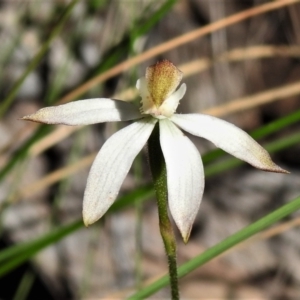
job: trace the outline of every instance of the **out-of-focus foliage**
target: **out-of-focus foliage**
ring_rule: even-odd
[[[240,163],[227,158],[207,142],[193,140],[203,154],[207,177],[204,198],[189,244],[185,246],[179,243],[178,258],[180,262],[185,262],[261,217],[282,206],[299,195],[299,151],[300,67],[299,26],[300,4],[283,4],[291,1],[204,1],[200,0],[156,1],[107,1],[101,0],[75,1],[6,1],[0,3],[0,180],[1,237],[0,242],[0,275],[0,299],[17,299],[65,299],[109,297],[123,298],[136,288],[139,282],[164,273],[167,269],[157,221],[156,201],[148,201],[139,208],[127,207],[138,199],[151,199],[150,179],[145,150],[125,181],[115,211],[90,228],[79,230],[83,195],[88,170],[94,154],[116,129],[116,123],[76,129],[26,123],[17,119],[44,106],[57,103],[83,85],[104,73],[109,80],[99,80],[74,100],[81,98],[112,97],[121,93],[124,100],[138,100],[133,90],[137,77],[143,76],[145,67],[162,58],[167,58],[184,71],[188,90],[179,108],[181,112],[208,112],[227,119],[247,130],[254,130],[254,137],[269,148],[275,161],[293,173],[287,176],[265,173],[245,166],[230,170]],[[180,284],[183,298],[199,297],[225,299],[230,295],[235,299],[298,298],[300,275],[298,263],[300,246],[297,213],[295,212],[272,230],[262,235],[259,242],[249,242],[245,246],[199,268]],[[189,42],[184,42],[168,51],[163,51],[165,42],[193,32],[220,20],[225,22],[219,29]],[[227,27],[226,17],[242,12],[245,16],[255,6],[257,11],[251,17]],[[129,65],[130,59],[141,56],[157,46],[162,47],[160,51],[141,59],[137,66]],[[263,7],[283,3],[280,7],[262,13]],[[168,291],[162,290],[152,297],[168,297]],[[120,64],[121,68],[110,77],[108,73]],[[30,257],[30,263],[17,267]],[[23,73],[25,82],[19,81]]]

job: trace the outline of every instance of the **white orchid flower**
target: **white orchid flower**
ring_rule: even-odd
[[[196,147],[184,134],[180,129],[194,135],[207,139],[220,148],[238,158],[247,162],[257,168],[267,171],[283,173],[289,173],[275,164],[271,159],[267,151],[263,148],[245,132],[233,125],[223,120],[205,114],[176,114],[175,112],[186,91],[186,85],[182,84],[178,90],[176,90],[182,78],[182,73],[170,61],[164,60],[147,68],[146,76],[138,80],[136,86],[142,98],[140,111],[132,104],[112,99],[101,98],[82,100],[54,107],[43,108],[33,114],[23,117],[26,120],[50,124],[83,125],[112,121],[119,121],[136,120],[134,123],[118,131],[107,140],[96,157],[89,174],[83,200],[83,219],[86,226],[95,222],[103,216],[117,197],[121,186],[136,156],[145,145],[157,122],[159,123],[160,133],[160,142],[166,165],[167,173],[168,202],[171,214],[185,241],[187,241],[194,221],[198,211],[204,189],[204,172],[201,157]]]

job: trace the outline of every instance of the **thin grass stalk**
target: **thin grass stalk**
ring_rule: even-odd
[[[199,267],[210,261],[224,252],[254,235],[275,223],[294,212],[300,208],[300,196],[287,204],[283,206],[234,234],[230,236],[214,246],[208,249],[201,254],[190,260],[178,268],[178,274],[179,278],[180,278],[190,273]],[[169,280],[169,276],[164,276],[159,279],[153,283],[134,294],[129,297],[127,300],[144,299],[152,295],[158,291],[162,288],[168,285]]]
[[[49,37],[43,44],[41,48],[31,61],[26,69],[20,77],[14,84],[11,90],[0,105],[0,118],[2,117],[9,107],[13,101],[23,83],[27,77],[37,66],[40,62],[44,56],[54,38],[59,34],[63,27],[65,23],[68,19],[73,9],[79,0],[72,0],[65,10],[57,24],[51,33]]]

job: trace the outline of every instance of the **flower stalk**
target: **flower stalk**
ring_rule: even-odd
[[[159,138],[159,127],[157,123],[149,139],[148,143],[149,161],[155,189],[156,193],[158,210],[159,218],[159,222],[160,232],[163,240],[166,253],[168,260],[168,264],[170,280],[171,294],[173,300],[179,299],[178,279],[177,270],[176,244],[176,240],[172,226],[168,214],[168,205],[167,180],[166,165],[161,148]]]

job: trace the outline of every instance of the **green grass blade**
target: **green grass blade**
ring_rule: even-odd
[[[127,32],[124,36],[122,40],[116,46],[109,50],[107,55],[103,59],[99,65],[93,70],[88,78],[90,78],[107,70],[122,60],[125,56],[130,54],[133,44],[137,38],[145,34],[159,22],[172,7],[176,2],[178,0],[168,0],[156,11],[150,17],[144,21],[140,17],[140,19],[136,21],[131,31]]]
[[[19,89],[28,75],[35,69],[40,62],[44,56],[50,45],[53,39],[59,34],[70,14],[72,10],[79,0],[72,0],[65,10],[62,16],[47,40],[43,44],[41,48],[32,60],[24,72],[21,76],[15,83],[9,93],[0,105],[0,118],[2,117],[13,101]]]
[[[54,243],[82,227],[83,227],[83,223],[81,219],[77,221],[72,223],[53,230],[51,232],[32,242],[30,242],[13,246],[0,252],[0,277],[4,275],[11,270],[18,266],[37,253],[41,250]]]
[[[7,163],[8,164],[4,165],[0,171],[0,181],[4,179],[4,178],[12,169],[15,165],[27,156],[27,153],[31,146],[38,140],[52,130],[53,127],[48,125],[41,125],[36,131],[24,144],[24,145],[15,152],[12,157]]]
[[[109,210],[109,212],[121,211],[122,210],[132,204],[145,201],[147,199],[149,199],[155,195],[152,185],[152,184],[146,186],[140,187],[128,194],[123,196],[113,204]]]
[[[15,292],[15,294],[12,300],[24,300],[28,299],[28,296],[31,289],[33,285],[36,278],[36,275],[32,270],[28,270],[22,277],[21,281],[18,287]]]
[[[27,260],[33,256],[41,250],[52,244],[57,242],[63,238],[76,231],[83,227],[83,223],[81,219],[70,224],[62,226],[58,228],[53,230],[49,233],[33,241],[28,242],[16,245],[1,251],[0,254],[0,277],[4,275],[8,272]],[[131,205],[135,202],[140,202],[144,201],[148,199],[154,195],[151,186],[144,186],[120,198],[112,205],[108,212],[109,213],[119,211]]]
[[[244,241],[254,235],[294,212],[300,208],[300,196],[289,203],[283,206],[271,213],[248,226],[234,234],[225,239],[216,245],[210,248],[203,253],[197,256],[189,261],[178,268],[178,275],[180,278],[191,272],[219,255],[223,253],[227,250]],[[143,299],[148,297],[169,284],[169,276],[163,276],[158,280],[128,298],[132,300],[135,299]]]
[[[158,23],[171,9],[177,2],[177,0],[168,0],[164,3],[163,3],[159,9],[143,24],[140,26],[136,26],[133,30],[132,35],[135,39],[136,38],[146,33]]]

